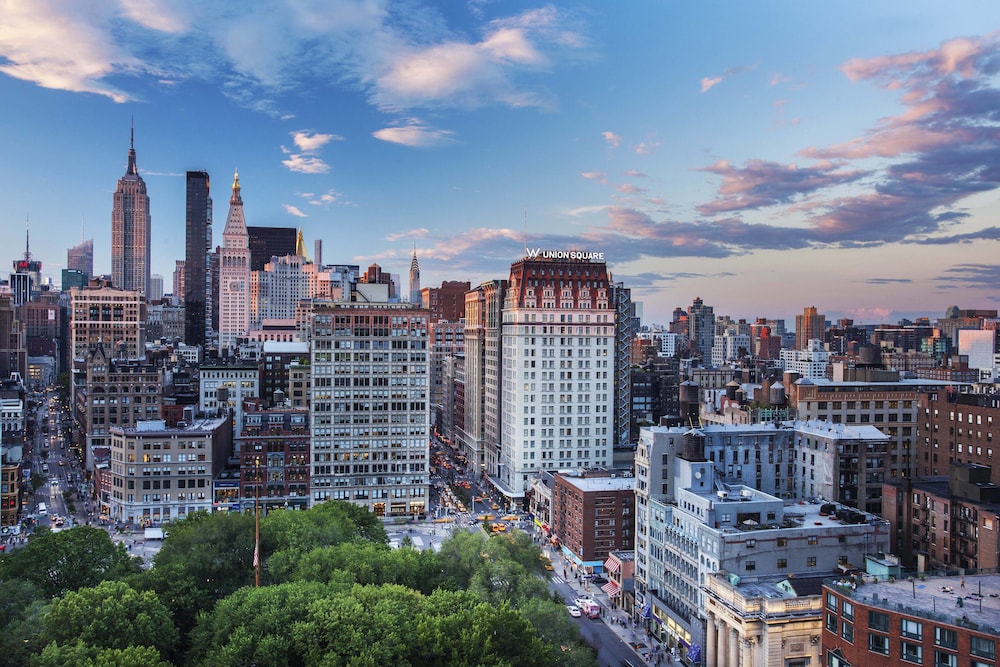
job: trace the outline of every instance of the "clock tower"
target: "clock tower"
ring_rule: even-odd
[[[235,352],[237,338],[246,336],[248,332],[250,311],[249,303],[250,262],[249,236],[245,220],[238,171],[234,175],[229,211],[223,234],[223,243],[220,253],[219,353],[227,356]]]

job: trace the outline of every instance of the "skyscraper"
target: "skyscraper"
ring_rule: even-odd
[[[814,339],[823,340],[825,332],[825,315],[819,314],[815,305],[804,309],[803,314],[795,316],[796,323],[795,332],[796,341],[795,348],[799,350],[805,350],[808,346],[808,341]]]
[[[688,334],[690,351],[692,355],[700,357],[707,366],[711,361],[711,355],[714,338],[714,328],[715,322],[714,307],[705,305],[700,297],[696,297],[688,310]]]
[[[614,286],[603,260],[528,257],[513,264],[502,314],[501,420],[500,449],[496,470],[487,469],[491,483],[513,503],[522,501],[529,485],[528,477],[538,471],[612,466],[616,424],[616,308]]]
[[[209,290],[210,286],[208,257],[212,249],[212,204],[209,174],[204,171],[187,171],[186,176],[186,236],[184,274],[185,336],[185,343],[194,346],[205,346],[211,321],[212,302]]]
[[[126,174],[119,178],[113,200],[112,223],[112,283],[115,288],[146,294],[150,271],[150,249],[151,223],[149,201],[145,183],[137,171],[133,129],[131,133]]]
[[[265,264],[274,256],[296,255],[297,229],[289,227],[271,227],[249,226],[246,228],[249,236],[250,260],[250,271],[258,271],[263,270]]]
[[[249,305],[250,259],[249,236],[245,222],[238,171],[234,175],[229,211],[223,233],[223,245],[220,251],[220,264],[219,351],[235,349],[237,337],[246,336],[249,326]]]
[[[67,269],[77,271],[83,274],[89,279],[93,274],[93,251],[94,241],[91,239],[83,241],[79,244],[68,249],[67,252]]]
[[[410,303],[421,305],[421,300],[420,273],[418,261],[416,255],[415,246],[409,272]],[[468,289],[468,283],[465,288]]]

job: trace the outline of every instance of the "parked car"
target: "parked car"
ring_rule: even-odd
[[[582,612],[581,612],[580,608],[574,605],[567,605],[568,612],[571,617],[578,618],[582,616]]]

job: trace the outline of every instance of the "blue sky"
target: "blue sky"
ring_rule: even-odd
[[[873,324],[921,314],[940,317],[947,306],[997,307],[1000,161],[1000,2],[578,2],[277,0],[242,3],[175,0],[0,1],[0,178],[9,260],[23,253],[25,219],[30,219],[32,251],[58,285],[66,249],[84,237],[95,239],[95,271],[109,274],[112,191],[125,168],[132,117],[139,168],[151,196],[154,268],[169,289],[174,262],[184,254],[184,171],[205,168],[212,176],[216,245],[220,244],[234,169],[239,170],[248,225],[301,226],[308,246],[321,237],[324,262],[378,264],[404,278],[415,246],[425,285],[505,277],[526,246],[604,251],[615,279],[631,286],[648,322],[667,322],[672,309],[699,296],[720,315],[788,317],[812,304],[828,315]]]

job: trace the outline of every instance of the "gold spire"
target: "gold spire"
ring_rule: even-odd
[[[302,257],[307,261],[309,260],[306,250],[304,239],[301,227],[300,226],[297,233],[295,254]]]
[[[234,173],[234,178],[232,186],[232,190],[237,193],[240,189],[238,172],[237,168]]]

